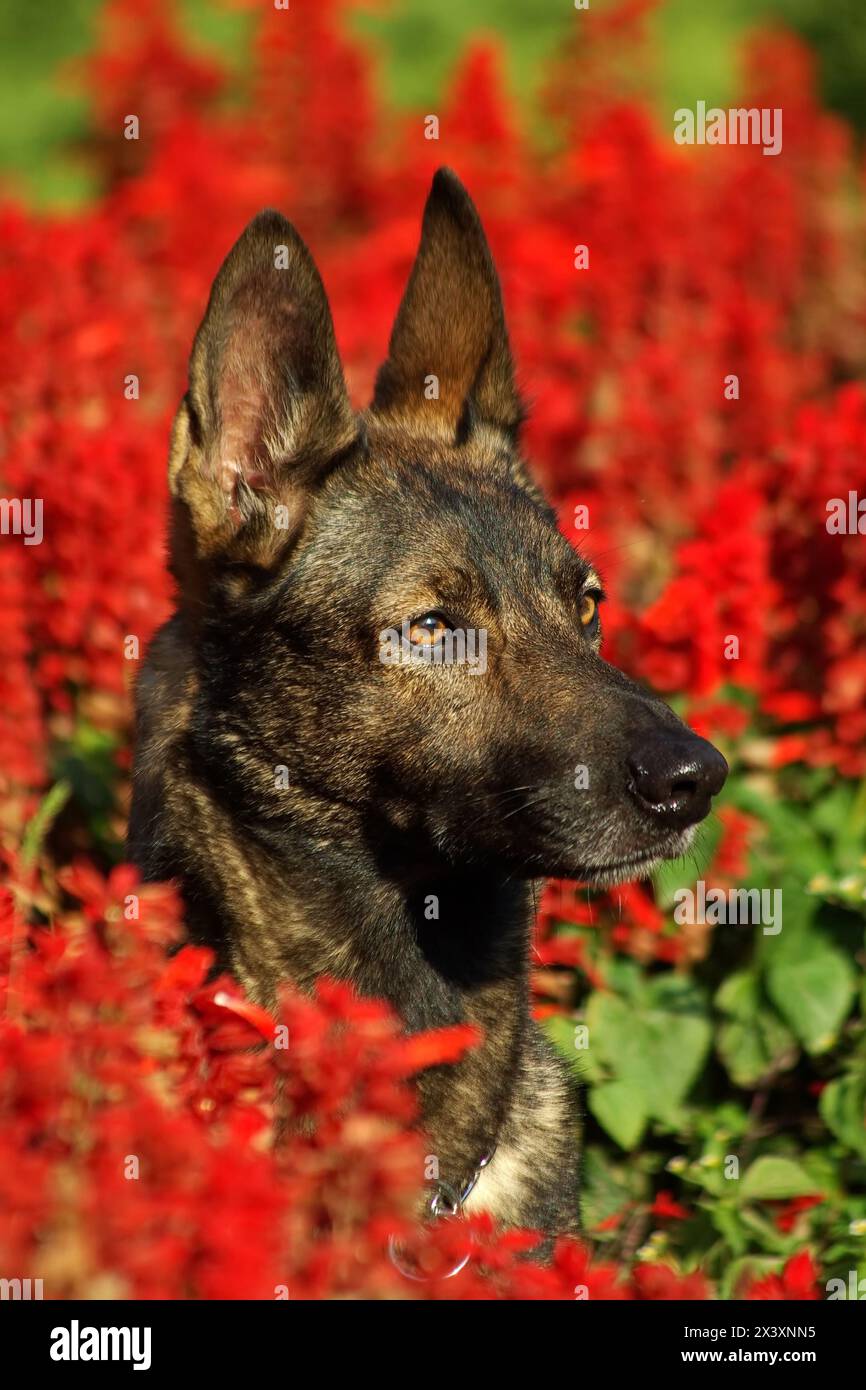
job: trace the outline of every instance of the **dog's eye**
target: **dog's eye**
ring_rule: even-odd
[[[415,619],[410,623],[408,637],[413,646],[423,647],[432,646],[442,640],[451,628],[448,621],[441,613],[431,612]]]
[[[598,591],[586,591],[580,599],[578,614],[581,625],[588,632],[592,634],[598,626],[599,620],[599,604],[601,596]]]

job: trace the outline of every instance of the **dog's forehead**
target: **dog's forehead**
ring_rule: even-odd
[[[593,569],[560,532],[553,513],[529,488],[515,468],[518,459],[499,440],[495,449],[487,439],[478,447],[473,439],[458,447],[399,431],[373,436],[363,454],[334,487],[324,527],[366,538],[365,564],[373,568],[373,555],[379,555],[383,574],[434,584],[437,576],[452,574],[467,579],[475,575],[480,586],[525,595],[556,589],[568,598],[593,581]]]

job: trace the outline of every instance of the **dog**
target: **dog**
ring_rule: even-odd
[[[478,213],[456,175],[442,168],[432,180],[417,254],[368,410],[355,414],[349,402],[325,291],[307,246],[281,214],[265,210],[247,227],[218,272],[191,354],[188,389],[176,416],[170,445],[171,566],[177,585],[177,611],[152,641],[137,687],[137,738],[129,850],[146,878],[180,881],[192,938],[209,941],[255,1001],[273,1007],[281,981],[307,991],[328,975],[390,1002],[410,1032],[468,1021],[482,1039],[456,1065],[431,1067],[418,1078],[422,1123],[440,1168],[435,1203],[555,1234],[578,1230],[579,1124],[571,1073],[531,1018],[528,962],[536,883],[549,875],[605,886],[647,874],[658,862],[683,853],[727,775],[725,759],[659,700],[600,657],[602,580],[558,530],[554,513],[526,469],[518,443],[523,417],[496,272]]]

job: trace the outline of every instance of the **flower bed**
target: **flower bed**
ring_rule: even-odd
[[[0,206],[0,424],[3,496],[42,500],[42,544],[4,535],[0,552],[0,834],[9,889],[2,901],[3,975],[9,986],[0,1049],[0,1272],[35,1271],[52,1297],[192,1297],[813,1297],[866,1261],[866,1058],[862,1020],[866,740],[865,537],[827,528],[829,503],[866,489],[863,177],[846,128],[817,105],[808,52],[786,35],[759,35],[748,50],[741,104],[784,108],[784,152],[770,160],[751,146],[683,150],[619,84],[617,70],[645,62],[640,3],[591,19],[549,76],[544,154],[516,128],[489,44],[467,53],[440,112],[440,140],[425,140],[422,116],[397,117],[379,102],[367,56],[348,36],[343,3],[261,11],[252,70],[240,101],[217,64],[186,52],[163,5],[111,0],[85,78],[93,97],[91,159],[101,172],[100,200],[75,215],[37,217],[8,197]],[[121,860],[131,743],[130,696],[141,654],[170,605],[164,555],[167,429],[184,384],[187,353],[216,267],[247,220],[265,204],[285,210],[314,248],[328,288],[353,399],[365,404],[416,245],[420,210],[433,170],[453,164],[479,204],[498,260],[521,378],[532,405],[525,449],[560,510],[562,530],[598,562],[610,591],[606,654],[673,698],[689,722],[721,743],[733,767],[728,795],[697,862],[605,896],[552,884],[541,906],[537,950],[538,1015],[588,1084],[587,1237],[597,1249],[565,1241],[544,1269],[521,1257],[535,1238],[468,1221],[413,1235],[410,1218],[424,1164],[408,1078],[473,1042],[454,1032],[405,1041],[385,1008],[325,983],[314,1001],[286,993],[280,1020],[260,1016],[229,981],[207,984],[208,953],[190,945],[167,957],[182,928],[171,890],[140,886]],[[779,938],[674,919],[675,888],[701,877],[716,886],[782,884],[787,926]],[[389,1238],[425,1245],[417,1257],[434,1274],[474,1251],[460,1276],[409,1281],[389,1257]],[[307,1125],[273,1146],[275,1087]],[[283,1025],[293,1041],[285,1051],[261,1043]],[[122,138],[130,111],[139,117],[139,139]],[[588,1019],[592,1048],[574,1042]]]

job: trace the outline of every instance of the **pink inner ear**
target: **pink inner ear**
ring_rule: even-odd
[[[246,467],[235,458],[219,460],[216,472],[216,479],[222,491],[229,496],[234,496],[239,478],[243,477],[247,485],[252,489],[263,489],[266,485],[267,480],[266,475],[262,470],[251,470]]]
[[[268,477],[262,467],[263,436],[268,410],[266,340],[265,325],[261,319],[247,317],[232,335],[226,347],[217,398],[219,417],[219,439],[217,457],[212,463],[213,475],[227,496],[234,498],[239,478],[243,478],[249,488],[264,488]]]

